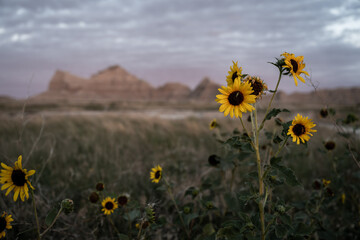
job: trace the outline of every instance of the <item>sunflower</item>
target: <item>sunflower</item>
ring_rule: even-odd
[[[15,164],[14,168],[10,167],[3,163],[1,163],[2,169],[0,175],[0,183],[3,184],[1,188],[1,190],[3,190],[8,189],[5,195],[7,196],[13,189],[14,191],[13,201],[17,201],[19,194],[22,201],[29,198],[29,192],[28,185],[33,189],[35,188],[33,187],[28,179],[28,177],[34,174],[35,174],[35,170],[26,171],[28,170],[22,168],[22,156],[20,155],[15,163]]]
[[[155,166],[157,167],[151,169],[150,175],[150,179],[152,179],[152,182],[159,183],[160,179],[161,181],[162,173],[162,167],[161,169],[160,165]]]
[[[248,103],[255,103],[256,96],[252,94],[253,90],[249,82],[241,82],[240,78],[236,78],[234,84],[226,88],[222,87],[223,88],[217,89],[223,94],[216,95],[218,102],[222,104],[219,109],[220,112],[223,112],[226,117],[229,113],[231,117],[234,117],[234,112],[236,117],[242,117],[242,112],[253,111],[255,108]]]
[[[310,133],[313,132],[317,132],[317,130],[311,129],[317,125],[312,122],[312,120],[304,117],[299,114],[293,119],[292,124],[289,129],[287,135],[291,135],[293,138],[293,142],[297,141],[297,144],[300,144],[300,140],[304,143],[310,139],[310,136],[314,136]]]
[[[250,95],[255,95],[257,99],[258,98],[259,98],[263,95],[265,95],[265,91],[269,90],[268,89],[267,85],[265,84],[263,80],[262,80],[258,77],[251,76],[247,76],[244,81],[245,82],[249,82],[254,92]]]
[[[210,130],[212,130],[220,125],[218,124],[216,119],[214,119],[210,122],[209,126]]]
[[[15,221],[12,219],[12,215],[10,215],[5,212],[3,212],[3,213],[0,217],[0,238],[5,238],[6,234],[5,230],[8,229],[12,229],[12,225],[11,227],[10,222]]]
[[[118,207],[118,204],[116,203],[115,198],[111,198],[109,197],[105,198],[102,202],[102,207],[103,205],[102,212],[103,210],[105,215],[109,215],[113,213],[115,209],[119,208]]]
[[[303,73],[308,76],[310,75],[305,71],[302,70],[305,68],[305,63],[303,63],[303,61],[304,57],[302,56],[295,57],[295,55],[294,54],[290,54],[286,52],[282,53],[284,54],[280,54],[285,57],[284,61],[286,65],[282,66],[285,68],[288,68],[289,74],[290,72],[293,77],[295,82],[296,87],[298,85],[297,78],[304,83],[305,83],[305,80],[299,75],[302,73]]]
[[[237,62],[231,61],[233,62],[233,66],[230,67],[230,71],[228,71],[228,77],[227,75],[226,80],[228,84],[228,86],[232,86],[234,83],[235,79],[239,77],[241,78],[242,74],[242,70],[241,66],[240,69],[237,64],[239,63]]]

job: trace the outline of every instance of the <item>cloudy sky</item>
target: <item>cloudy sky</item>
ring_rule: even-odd
[[[156,86],[169,82],[181,82],[194,88],[205,75],[219,83],[223,83],[232,60],[239,61],[244,73],[261,76],[273,89],[277,78],[276,68],[267,63],[285,51],[304,56],[307,71],[311,74],[311,80],[321,88],[360,86],[360,0],[309,0],[297,1],[183,0],[179,1],[151,0],[144,1],[132,0],[98,0],[94,1],[76,0],[0,0],[0,94],[21,98],[44,91],[56,69],[61,69],[86,78],[98,71],[111,65],[118,64],[137,76]],[[280,88],[287,91],[308,91],[312,89],[310,85],[300,83],[296,88],[293,80],[287,77],[282,82]]]

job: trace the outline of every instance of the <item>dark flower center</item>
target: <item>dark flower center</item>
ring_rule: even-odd
[[[115,205],[111,202],[107,202],[105,205],[105,208],[108,210],[112,210],[114,206]]]
[[[210,155],[208,159],[209,164],[212,166],[217,166],[220,162],[220,157],[216,155]]]
[[[215,127],[216,126],[216,122],[211,122],[211,127]]]
[[[155,175],[155,179],[159,179],[161,176],[161,171],[156,171]]]
[[[6,221],[5,217],[0,217],[0,233],[4,231],[7,225],[7,221]]]
[[[260,92],[261,93],[263,89],[263,85],[260,81],[256,81],[254,82],[250,82],[251,84],[252,89],[253,87],[253,93],[250,94],[257,96],[258,96]]]
[[[118,197],[118,203],[122,206],[126,205],[128,201],[128,198],[125,196],[122,196]]]
[[[300,136],[305,133],[305,129],[304,125],[300,124],[296,124],[293,128],[293,132],[296,136]]]
[[[332,141],[327,142],[325,144],[325,148],[328,150],[333,150],[335,147],[335,143]]]
[[[13,182],[16,186],[24,186],[26,182],[25,175],[25,173],[21,170],[13,170],[11,177],[11,178]]]
[[[232,75],[232,81],[234,82],[237,77],[238,79],[238,75],[237,72],[234,72]]]
[[[326,117],[328,116],[328,112],[327,109],[321,109],[320,113],[321,117],[325,118]]]
[[[298,69],[298,64],[295,60],[291,59],[290,61],[293,68],[293,71],[296,73]]]
[[[239,105],[244,101],[244,97],[242,93],[240,91],[236,91],[234,92],[233,92],[229,95],[228,100],[230,104],[235,106]]]

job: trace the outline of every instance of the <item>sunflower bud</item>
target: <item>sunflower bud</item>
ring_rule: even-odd
[[[99,200],[99,196],[97,192],[92,192],[89,197],[89,201],[92,203],[97,203]]]
[[[120,206],[124,206],[128,203],[129,199],[129,194],[125,194],[127,193],[120,195],[117,199],[118,203]]]
[[[312,185],[313,189],[316,190],[320,190],[321,188],[321,182],[319,180],[315,180]]]
[[[195,197],[199,194],[199,190],[197,189],[193,189],[192,194],[193,197]]]
[[[183,210],[185,214],[189,214],[191,212],[191,208],[189,207],[184,207],[184,209]]]
[[[336,142],[330,141],[329,141],[325,143],[324,146],[327,150],[331,151],[331,150],[335,149],[336,144],[334,143]]]
[[[100,182],[96,184],[96,190],[99,191],[103,191],[104,189],[104,184],[101,182]]]
[[[276,211],[280,213],[280,214],[284,214],[286,212],[286,208],[282,205],[278,205],[277,207],[276,205]]]
[[[210,201],[209,201],[205,203],[206,208],[209,210],[214,208],[214,206],[212,202]]]
[[[63,200],[62,200],[61,204],[61,208],[62,208],[65,214],[69,214],[69,213],[73,212],[74,208],[74,204],[73,200],[69,199],[65,199]]]
[[[220,163],[221,158],[219,156],[215,155],[210,155],[208,159],[209,164],[212,166],[217,167]]]
[[[325,108],[324,108],[320,110],[320,115],[322,118],[326,118],[328,115],[328,110]]]

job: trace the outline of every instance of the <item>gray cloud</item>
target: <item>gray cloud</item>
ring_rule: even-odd
[[[293,52],[297,55],[304,55],[307,68],[312,74],[313,81],[318,81],[321,87],[331,87],[360,85],[357,78],[360,72],[360,24],[360,1],[316,1],[312,0],[298,1],[215,1],[201,0],[167,1],[163,0],[135,1],[131,0],[123,1],[110,0],[96,1],[65,0],[61,1],[51,0],[30,1],[20,0],[0,1],[0,94],[6,94],[18,97],[25,97],[29,80],[33,77],[30,94],[34,94],[45,90],[54,70],[61,69],[86,77],[101,69],[114,64],[119,64],[138,76],[156,86],[168,81],[182,82],[193,87],[206,75],[222,84],[232,59],[238,61],[245,72],[262,76],[272,88],[277,77],[275,69],[268,63],[285,51]],[[291,91],[296,90],[312,90],[306,86],[295,88],[292,80],[282,82],[281,88]]]

